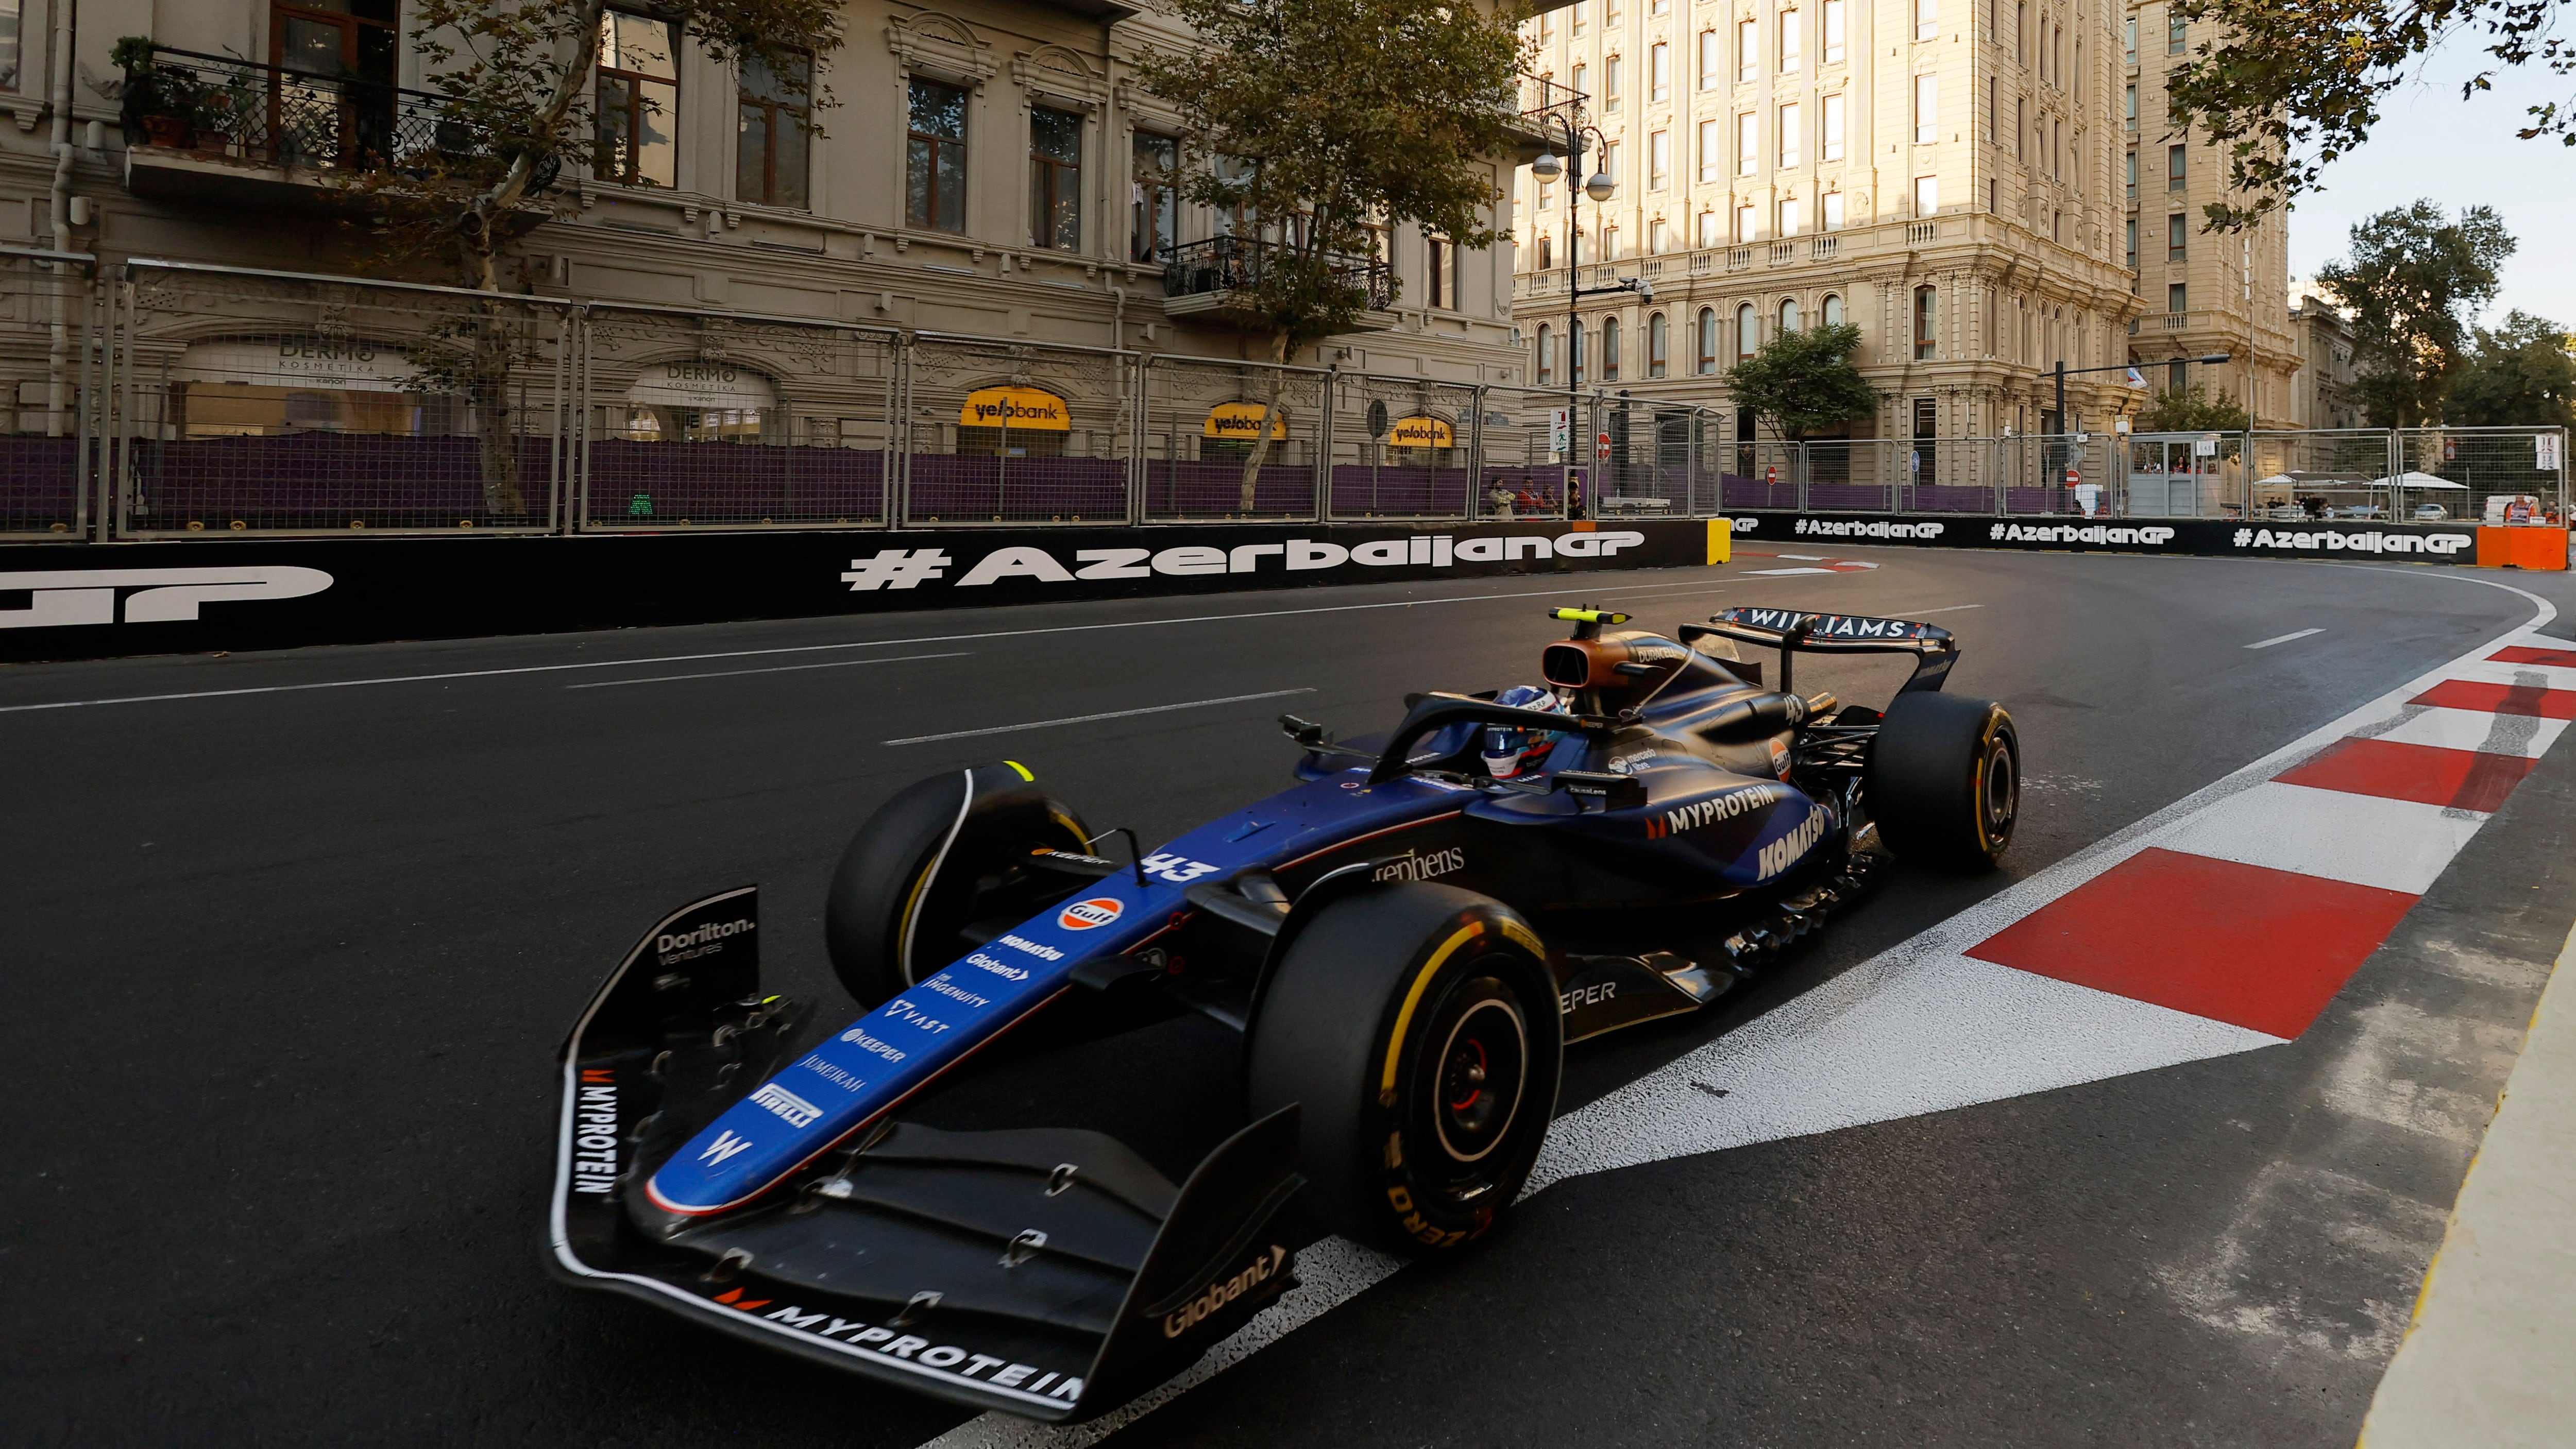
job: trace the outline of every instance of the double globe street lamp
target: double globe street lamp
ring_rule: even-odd
[[[1580,126],[1570,119],[1565,122],[1564,150],[1572,166],[1559,158],[1553,145],[1532,162],[1532,175],[1541,186],[1565,177],[1568,189],[1568,241],[1566,262],[1569,302],[1567,345],[1569,393],[1580,384],[1579,306],[1582,298],[1628,292],[1649,303],[1654,299],[1652,285],[1640,278],[1626,278],[1601,287],[1585,288],[1579,284],[1579,231],[1575,213],[1578,195],[1591,197],[1598,209],[1613,197],[1617,181],[1606,169],[1609,141],[1594,127]],[[1575,180],[1596,145],[1605,165],[1578,185]]]

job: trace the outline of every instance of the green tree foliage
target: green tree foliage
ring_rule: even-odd
[[[2172,73],[2171,102],[2176,124],[2199,130],[2229,151],[2232,188],[2238,198],[2206,207],[2212,229],[2238,229],[2315,187],[2324,168],[2362,143],[2380,119],[2379,99],[2411,77],[2416,59],[2457,34],[2479,34],[2493,63],[2463,85],[2463,98],[2490,88],[2498,69],[2535,64],[2563,77],[2576,72],[2576,39],[2551,34],[2561,11],[2576,0],[2175,0],[2177,11],[2191,21],[2216,21],[2221,40],[2199,44],[2190,60]],[[2563,145],[2576,146],[2576,108],[2554,102],[2530,107],[2522,139],[2555,136]]]
[[[1371,302],[1365,265],[1378,252],[1378,228],[1417,223],[1465,250],[1487,248],[1500,236],[1491,223],[1515,142],[1509,126],[1522,54],[1516,5],[1492,9],[1444,0],[1178,0],[1175,9],[1201,43],[1187,53],[1147,53],[1136,64],[1141,84],[1176,107],[1185,125],[1181,194],[1237,218],[1245,255],[1231,288],[1237,306],[1253,315],[1273,363],[1288,363],[1322,339],[1351,331]],[[1242,507],[1250,509],[1253,481],[1280,431],[1277,372],[1272,372],[1266,420],[1245,461]]]
[[[2576,356],[2571,356],[2569,335],[2556,323],[2514,309],[2496,329],[2475,328],[2471,346],[2444,402],[2443,421],[2454,426],[2576,426]]]
[[[2442,416],[2443,399],[2462,360],[2471,317],[2499,288],[2498,268],[2517,246],[2491,207],[2469,207],[2453,222],[2429,199],[2386,211],[2355,225],[2350,232],[2350,255],[2319,270],[2318,287],[2350,316],[2355,343],[2356,394],[2372,427],[2413,427]]]
[[[2199,432],[2241,432],[2253,426],[2245,406],[2226,393],[2211,394],[2204,384],[2194,384],[2183,392],[2162,391],[2137,416],[2132,426],[2140,433]]]
[[[1873,414],[1878,404],[1877,394],[1851,361],[1860,344],[1860,331],[1856,324],[1845,323],[1781,331],[1752,356],[1739,362],[1723,378],[1737,408],[1751,410],[1760,422],[1778,436],[1797,441]]]

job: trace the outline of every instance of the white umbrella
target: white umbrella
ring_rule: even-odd
[[[2380,487],[2393,486],[2406,489],[2445,489],[2468,491],[2468,485],[2447,480],[2418,471],[2408,471],[2392,478],[2385,477],[2372,480],[2371,486]]]

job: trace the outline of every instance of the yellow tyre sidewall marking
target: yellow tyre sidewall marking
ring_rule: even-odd
[[[1410,1020],[1429,984],[1449,957],[1469,942],[1485,933],[1486,925],[1482,920],[1471,920],[1451,935],[1433,952],[1412,983],[1396,1017],[1382,1073],[1381,1100],[1394,1095],[1398,1073],[1399,1060]]]

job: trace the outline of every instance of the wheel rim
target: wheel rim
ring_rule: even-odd
[[[2017,816],[2018,798],[2018,775],[2010,740],[1998,734],[1989,745],[1983,775],[1980,809],[1985,837],[1998,847],[2009,837]]]
[[[1451,1023],[1437,1057],[1432,1117],[1443,1151],[1454,1161],[1464,1164],[1482,1161],[1507,1139],[1526,1092],[1529,1062],[1528,1035],[1521,1013],[1508,993],[1497,993],[1475,1001]]]

